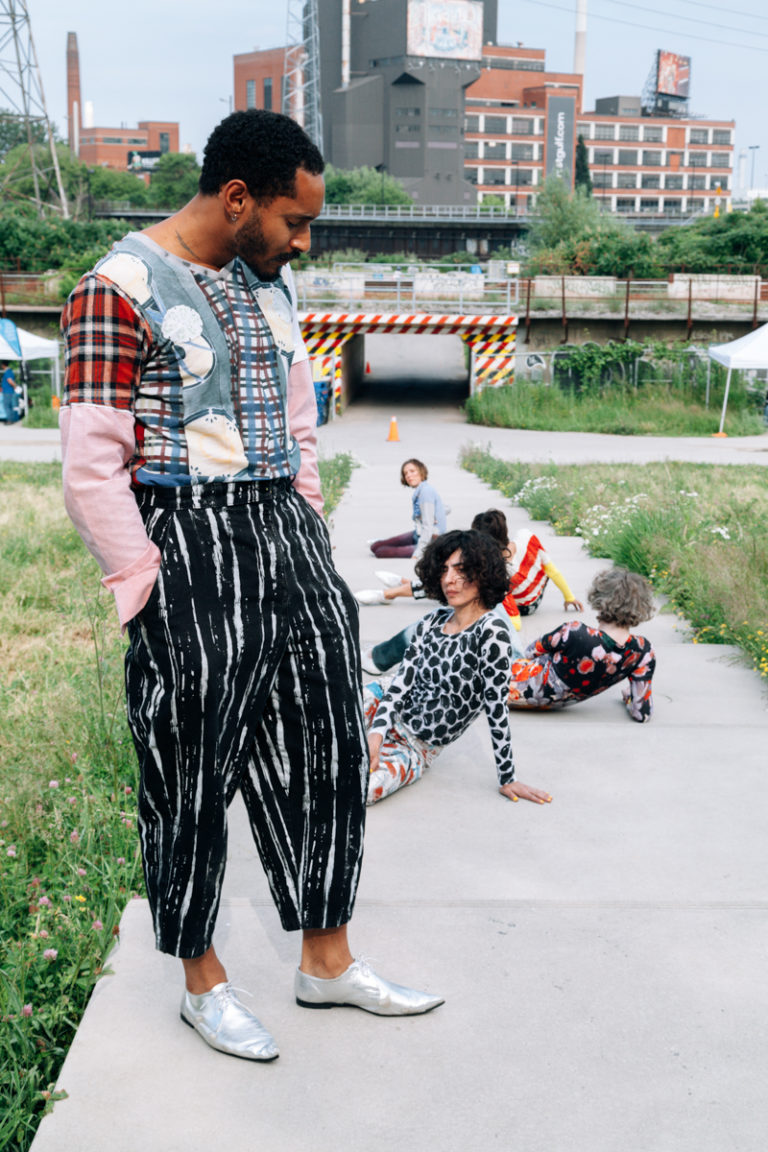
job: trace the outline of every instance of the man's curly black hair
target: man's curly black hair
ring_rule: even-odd
[[[457,550],[461,552],[462,562],[465,578],[478,584],[479,598],[487,610],[503,600],[509,589],[509,579],[501,550],[497,542],[487,534],[473,530],[451,530],[430,542],[415,567],[416,574],[422,582],[427,596],[443,604],[447,604],[440,582],[444,567],[449,557]]]
[[[297,169],[303,168],[312,175],[320,175],[324,169],[324,161],[320,152],[300,126],[288,116],[260,109],[233,112],[214,129],[205,146],[199,188],[202,195],[216,195],[222,186],[233,179],[242,179],[258,204],[265,204],[281,196],[294,197]]]

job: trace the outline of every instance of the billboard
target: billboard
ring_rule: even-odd
[[[549,95],[547,103],[545,176],[554,175],[566,181],[569,187],[573,185],[574,165],[575,99],[568,97]]]
[[[407,15],[407,42],[406,51],[409,56],[471,60],[480,60],[482,55],[483,7],[481,0],[408,0]]]
[[[689,97],[691,66],[691,58],[659,49],[657,63],[656,90],[658,94],[684,99]]]

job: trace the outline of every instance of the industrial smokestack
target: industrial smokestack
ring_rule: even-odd
[[[342,35],[341,56],[341,87],[346,89],[349,85],[350,79],[350,40],[351,30],[350,25],[351,19],[350,0],[342,0],[342,18],[341,31]]]
[[[577,0],[576,23],[574,50],[574,73],[584,76],[585,66],[587,15],[587,0]]]

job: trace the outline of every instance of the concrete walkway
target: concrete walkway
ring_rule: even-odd
[[[210,1147],[325,1152],[480,1152],[493,1148],[541,1152],[764,1152],[768,1122],[765,952],[768,861],[766,846],[768,712],[762,684],[728,649],[686,643],[674,614],[662,613],[643,629],[657,647],[656,716],[648,726],[633,725],[612,692],[563,714],[513,716],[518,778],[551,789],[555,802],[546,807],[504,801],[497,792],[487,727],[482,719],[419,782],[369,811],[365,864],[351,939],[386,976],[445,994],[446,1004],[428,1017],[386,1021],[355,1011],[307,1012],[294,1004],[291,984],[298,939],[282,934],[239,807],[233,808],[229,870],[216,941],[235,983],[253,991],[256,1009],[278,1038],[282,1058],[267,1067],[234,1060],[207,1049],[178,1019],[179,963],[154,953],[146,903],[129,905],[109,976],[99,982],[58,1083],[69,1095],[41,1125],[33,1152],[202,1152]],[[410,500],[397,481],[400,463],[411,454],[425,458],[458,527],[482,507],[502,506],[515,527],[526,516],[455,465],[458,446],[474,438],[508,457],[629,460],[664,457],[766,463],[768,442],[658,442],[467,429],[454,410],[411,411],[400,419],[400,443],[386,443],[390,410],[366,404],[320,432],[323,452],[351,451],[363,462],[332,521],[337,566],[353,588],[371,586],[377,566],[409,572],[407,561],[379,563],[366,554],[365,539],[408,528]],[[577,540],[560,538],[537,526],[579,597],[602,562],[586,556]],[[360,610],[363,640],[372,643],[420,614],[413,601]],[[551,584],[539,613],[525,624],[528,639],[562,620],[562,601]]]

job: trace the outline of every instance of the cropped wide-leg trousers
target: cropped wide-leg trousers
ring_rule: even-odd
[[[146,883],[158,949],[182,957],[198,957],[211,946],[227,853],[227,807],[240,788],[263,865],[284,929],[323,928],[344,925],[351,917],[362,859],[368,756],[361,704],[357,614],[355,600],[333,566],[326,524],[287,481],[218,483],[186,489],[147,488],[137,498],[150,537],[162,551],[162,567],[147,605],[129,625],[126,677],[128,716],[140,764],[139,827]]]

